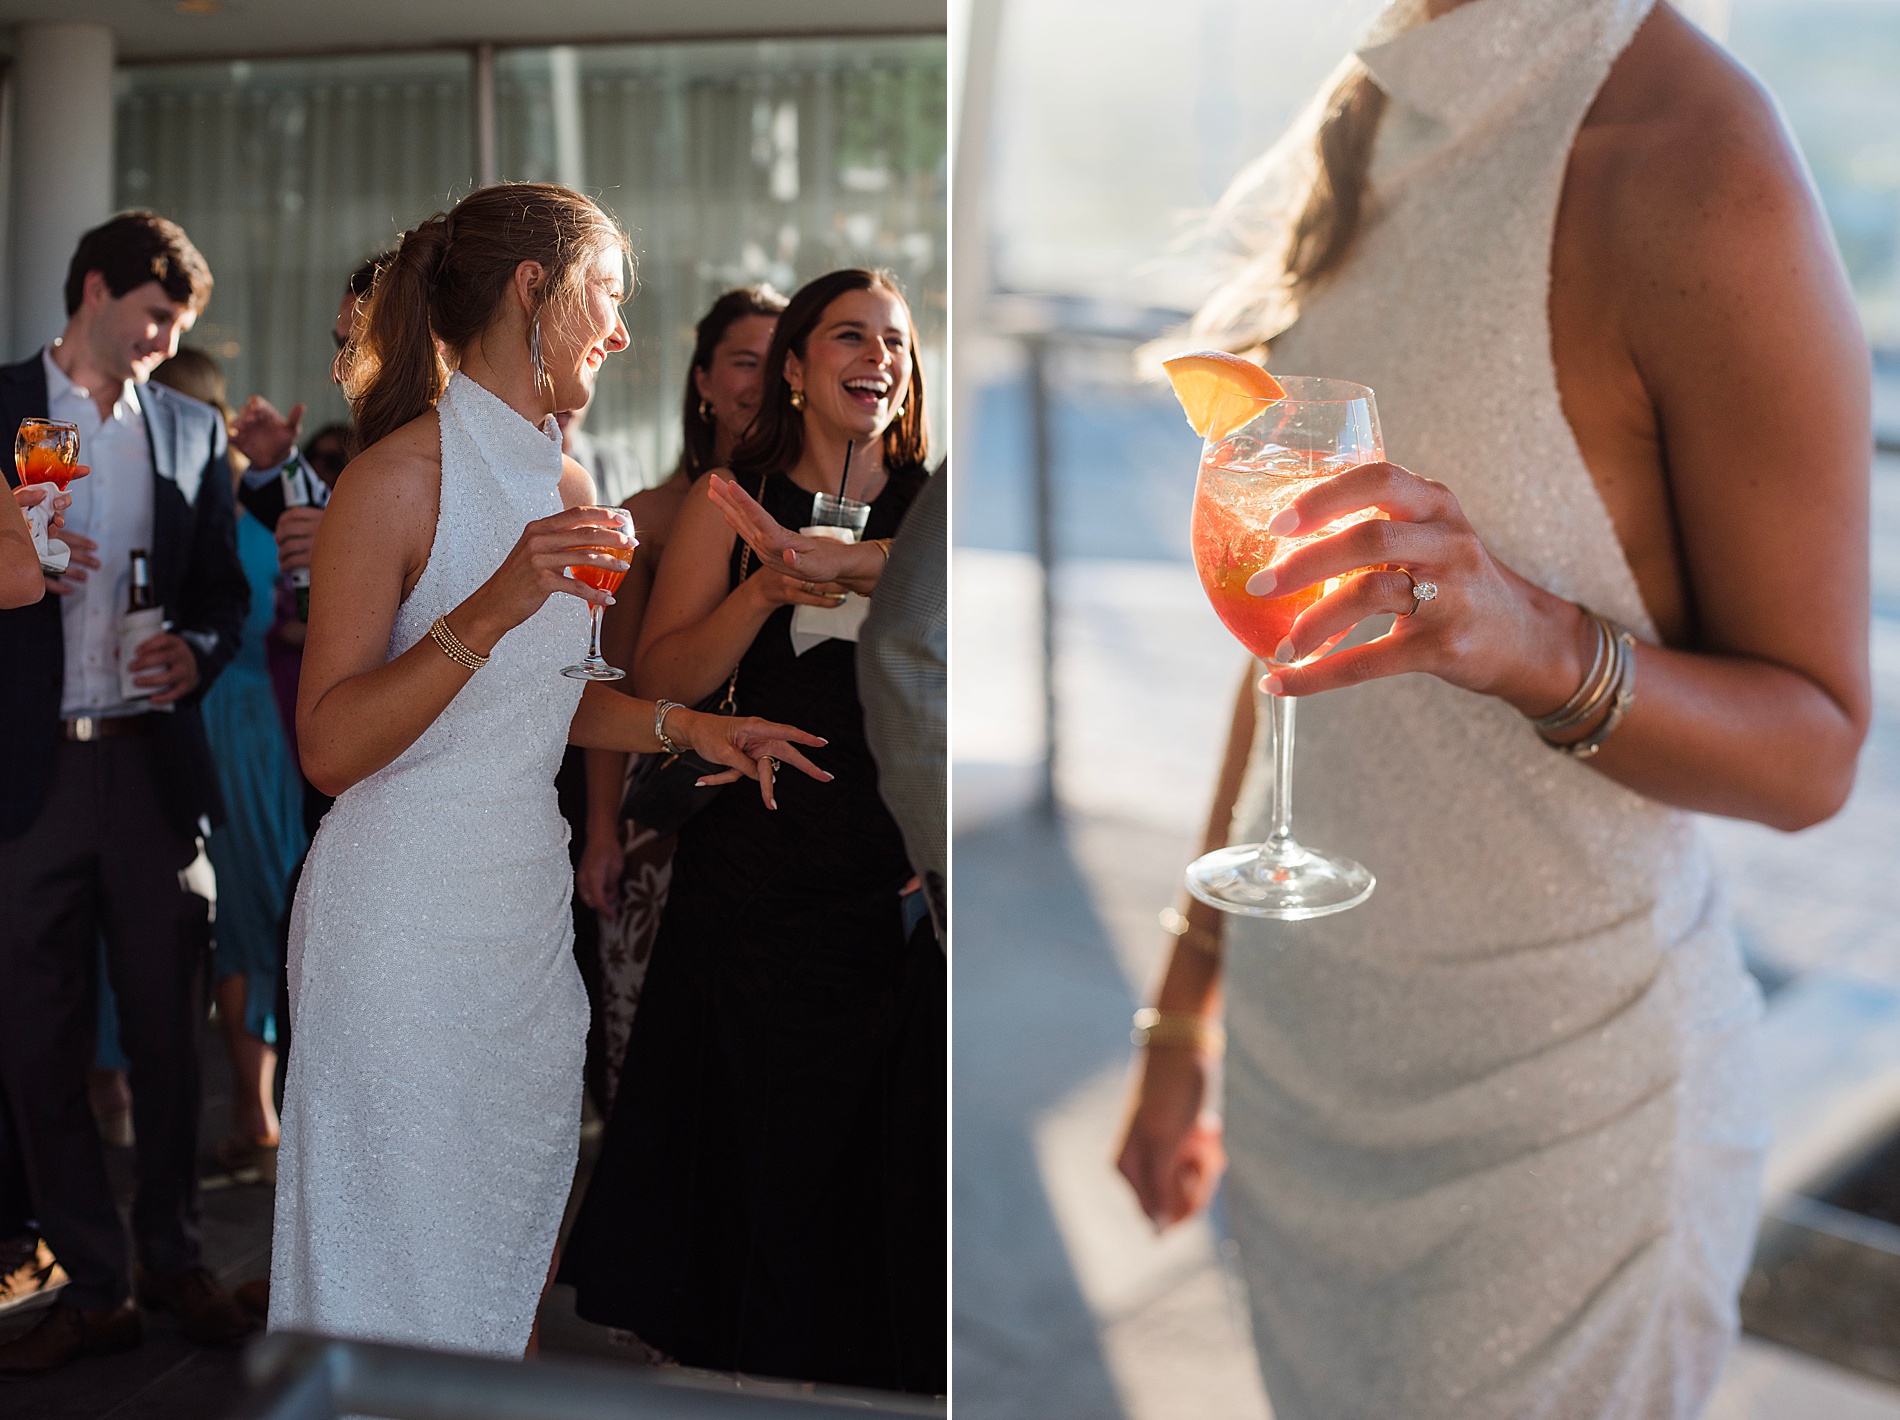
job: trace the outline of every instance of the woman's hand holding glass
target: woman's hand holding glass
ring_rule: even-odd
[[[1280,597],[1339,578],[1339,584],[1298,616],[1260,687],[1270,694],[1305,696],[1407,672],[1427,672],[1468,691],[1497,696],[1528,715],[1542,715],[1563,702],[1582,678],[1589,658],[1591,623],[1574,605],[1533,585],[1496,558],[1470,524],[1449,488],[1390,463],[1374,461],[1317,482],[1293,499],[1272,528],[1284,536],[1370,510],[1381,514],[1297,547],[1248,583],[1250,593]],[[1390,633],[1302,665],[1296,664],[1370,616],[1398,615]],[[1429,583],[1436,593],[1429,601],[1416,599],[1415,590]]]
[[[774,774],[780,763],[792,766],[819,782],[830,782],[835,776],[813,764],[796,746],[825,747],[827,740],[797,728],[756,718],[706,713],[679,707],[667,712],[665,727],[669,736],[707,762],[729,766],[722,772],[701,778],[698,785],[709,786],[731,783],[742,777],[758,780],[765,806],[775,809]]]
[[[471,624],[462,627],[463,617],[451,614],[457,636],[483,655],[508,631],[526,621],[556,592],[577,597],[592,606],[603,607],[613,604],[611,594],[568,576],[569,566],[591,566],[622,573],[638,540],[618,525],[619,510],[581,505],[528,523],[501,566],[460,608]],[[607,549],[620,550],[624,555],[616,560]]]
[[[837,593],[847,590],[868,596],[880,578],[887,557],[877,544],[812,537],[786,529],[737,483],[710,473],[707,478],[708,497],[719,507],[728,524],[752,548],[762,567],[798,588],[809,589],[829,584],[837,590],[818,596],[783,596],[780,600],[821,605],[835,605]]]

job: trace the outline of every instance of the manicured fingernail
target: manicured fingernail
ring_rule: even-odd
[[[1293,533],[1298,529],[1300,520],[1296,510],[1288,508],[1278,513],[1268,524],[1266,530],[1270,535],[1283,536]]]
[[[611,607],[611,606],[616,604],[616,599],[611,595],[607,595],[603,604],[605,606]]]
[[[1289,636],[1283,639],[1276,648],[1273,658],[1274,662],[1280,664],[1290,664],[1298,658],[1296,650]]]
[[[707,787],[710,782],[708,778],[703,777],[695,781],[695,787]]]
[[[1262,568],[1252,575],[1245,584],[1246,593],[1256,597],[1263,597],[1269,595],[1277,584],[1277,578],[1270,569]]]
[[[1269,674],[1262,677],[1257,687],[1264,693],[1271,695],[1279,695],[1283,693],[1283,683],[1279,677],[1275,675]]]

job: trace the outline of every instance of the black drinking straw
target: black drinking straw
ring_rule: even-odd
[[[850,465],[854,448],[855,441],[848,439],[843,468],[841,474],[839,500],[842,505],[846,500],[846,489]]]

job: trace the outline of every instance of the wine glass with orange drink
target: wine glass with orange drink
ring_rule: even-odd
[[[75,423],[30,417],[19,424],[15,444],[16,473],[22,486],[38,483],[52,485],[55,494],[64,492],[72,480],[89,472],[78,464],[79,432]],[[47,534],[53,512],[53,495],[44,496],[38,504],[24,510],[44,569],[53,573],[63,572],[67,564],[63,546],[56,555],[48,545]]]
[[[591,552],[622,562],[616,569],[588,564],[568,566],[567,571],[575,580],[611,594],[618,588],[630,564],[626,563],[630,549],[605,546],[575,548],[580,552]],[[571,678],[594,681],[612,681],[624,678],[626,672],[609,664],[602,655],[599,645],[602,607],[597,603],[590,603],[591,627],[589,652],[581,662],[563,668],[562,674]],[[630,514],[619,508],[595,510],[606,516],[599,526],[618,529],[632,539],[634,530]]]
[[[1300,614],[1339,584],[1337,579],[1274,597],[1271,565],[1295,548],[1374,515],[1366,510],[1317,528],[1287,531],[1280,516],[1299,493],[1316,481],[1384,457],[1373,392],[1364,386],[1334,379],[1273,376],[1250,362],[1222,352],[1198,352],[1164,362],[1190,422],[1204,439],[1191,524],[1193,558],[1206,595],[1223,624],[1256,656],[1271,664],[1295,664],[1289,633]],[[1353,908],[1371,896],[1376,878],[1358,862],[1301,845],[1291,833],[1291,779],[1296,700],[1276,695],[1272,697],[1273,761],[1270,835],[1264,843],[1219,848],[1190,864],[1185,881],[1193,896],[1225,912],[1284,920],[1305,920]],[[1297,661],[1323,656],[1341,639],[1338,635]]]

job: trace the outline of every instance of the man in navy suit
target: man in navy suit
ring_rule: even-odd
[[[171,1310],[194,1341],[233,1344],[249,1329],[242,1313],[201,1264],[198,1184],[199,1036],[204,1014],[209,903],[190,888],[187,873],[222,809],[198,702],[235,650],[250,596],[236,548],[232,479],[220,414],[147,378],[203,310],[213,284],[205,261],[179,227],[149,212],[128,212],[85,234],[72,260],[64,293],[69,319],[61,338],[23,362],[0,368],[0,438],[9,438],[24,417],[50,417],[77,423],[88,475],[76,481],[66,519],[73,564],[38,605],[0,612],[0,716],[11,750],[0,786],[0,1085],[5,1107],[0,1150],[15,1153],[42,1233],[72,1280],[33,1332],[0,1348],[0,1376],[42,1373],[84,1355],[128,1349],[142,1338],[133,1278],[87,1097],[86,1073],[93,1051],[96,943],[103,934],[131,1075],[137,1145],[136,1278],[139,1301]],[[135,694],[121,687],[118,642],[133,550],[147,552],[152,585],[170,628],[138,644],[129,663]]]

